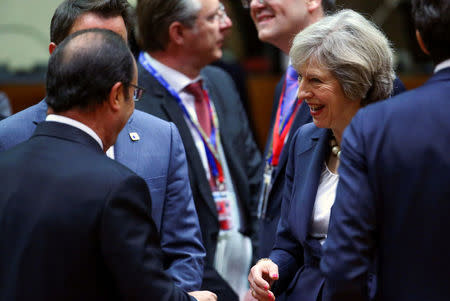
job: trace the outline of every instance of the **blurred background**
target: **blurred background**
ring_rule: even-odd
[[[41,0],[37,1],[21,0],[0,0],[0,99],[9,98],[10,107],[0,105],[1,115],[18,112],[40,101],[45,96],[45,74],[48,57],[49,27],[52,14],[62,0]],[[233,78],[239,91],[257,141],[262,150],[268,130],[273,99],[273,91],[289,59],[273,46],[260,42],[248,10],[243,8],[240,0],[222,0],[233,23],[233,27],[225,46],[223,59],[215,64],[227,70]],[[420,50],[415,40],[415,35],[410,14],[410,0],[336,0],[339,8],[350,8],[362,13],[376,23],[386,34],[391,41],[396,53],[396,71],[408,90],[421,85],[431,75],[433,68],[430,60]],[[136,1],[130,1],[133,6]]]

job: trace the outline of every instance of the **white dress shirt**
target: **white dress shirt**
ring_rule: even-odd
[[[446,59],[448,60],[445,60],[437,65],[436,66],[434,70],[434,73],[436,73],[441,70],[446,68],[450,67],[450,59]]]
[[[310,234],[315,238],[319,239],[320,243],[323,244],[327,236],[329,222],[330,218],[331,208],[334,203],[339,177],[338,175],[331,172],[325,162],[324,163],[316,196],[312,217],[312,224]]]

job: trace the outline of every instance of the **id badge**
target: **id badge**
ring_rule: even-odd
[[[212,195],[215,202],[218,215],[219,224],[221,230],[230,230],[232,227],[231,215],[230,200],[228,193],[228,191],[224,190],[213,191]]]
[[[268,202],[268,198],[272,187],[272,183],[271,182],[273,170],[273,166],[269,164],[267,164],[265,168],[263,179],[263,183],[260,195],[260,197],[258,205],[258,218],[260,219],[264,219],[266,215],[267,208]]]

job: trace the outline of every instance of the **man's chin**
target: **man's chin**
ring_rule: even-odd
[[[273,35],[272,32],[265,28],[258,31],[258,36],[259,40],[266,43],[270,43],[271,44],[272,39]]]

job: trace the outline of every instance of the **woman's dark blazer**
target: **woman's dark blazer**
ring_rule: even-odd
[[[276,282],[275,291],[280,292],[286,291],[287,300],[306,301],[317,300],[324,282],[319,266],[320,259],[322,255],[322,247],[318,240],[309,236],[312,214],[323,164],[330,150],[329,146],[330,130],[317,128],[313,123],[308,123],[300,128],[293,137],[289,152],[289,157],[286,172],[286,183],[283,194],[283,201],[281,215],[276,237],[276,241],[270,257],[278,266],[280,279]]]

